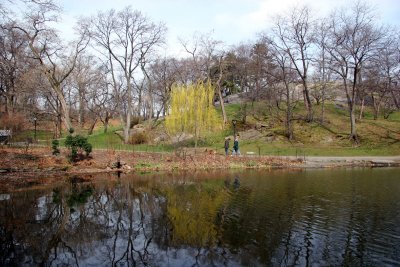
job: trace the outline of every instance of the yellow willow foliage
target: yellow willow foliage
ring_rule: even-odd
[[[181,85],[176,85],[172,88],[171,95],[171,102],[170,113],[166,118],[166,128],[170,134],[178,134],[183,133],[194,134],[197,139],[200,135],[211,132],[222,128],[222,123],[213,105],[214,89],[210,83],[195,83],[197,84]]]

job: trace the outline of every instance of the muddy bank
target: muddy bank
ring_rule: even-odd
[[[302,159],[292,158],[261,156],[226,156],[217,154],[212,151],[203,150],[195,153],[189,152],[184,154],[172,153],[155,153],[97,150],[92,153],[90,158],[72,163],[67,160],[67,151],[62,151],[61,155],[57,156],[52,155],[50,149],[40,148],[35,148],[27,152],[21,149],[0,149],[0,173],[7,174],[7,173],[42,172],[54,172],[79,173],[100,172],[122,170],[120,171],[129,172],[139,170],[155,170],[164,171],[202,169],[220,169],[243,168],[260,168],[300,166],[302,163]]]
[[[168,172],[188,170],[239,169],[306,168],[368,167],[381,167],[400,166],[400,157],[309,157],[299,158],[295,157],[255,156],[227,156],[216,154],[212,151],[203,150],[199,152],[182,154],[170,153],[150,153],[97,150],[92,153],[92,157],[75,163],[70,163],[67,159],[67,151],[62,151],[61,155],[57,156],[52,155],[50,149],[38,148],[28,150],[3,148],[0,152],[0,191],[6,191],[14,189],[51,184],[62,182],[74,175],[78,175],[85,180],[93,180],[95,176],[89,174],[121,171],[127,173],[138,173],[150,171],[155,172]]]
[[[107,150],[95,150],[90,158],[74,163],[70,163],[67,159],[67,151],[63,150],[59,156],[52,155],[50,149],[42,148],[29,149],[29,152],[22,149],[14,149],[4,148],[0,150],[0,191],[16,188],[61,182],[72,175],[78,175],[88,180],[95,179],[89,174],[111,172],[138,173],[151,171],[158,172],[169,172],[185,170],[241,169],[242,168],[253,168],[294,167],[301,166],[302,162],[298,159],[289,159],[269,157],[234,157],[215,154],[213,151],[200,150],[195,153],[188,152],[183,154],[171,153],[152,153],[130,152]]]

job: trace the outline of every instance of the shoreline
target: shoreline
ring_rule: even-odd
[[[101,173],[130,173],[135,174],[147,172],[171,172],[188,171],[237,170],[254,169],[258,170],[285,169],[316,169],[365,167],[369,168],[380,167],[400,167],[400,156],[333,157],[308,156],[303,158],[292,156],[245,156],[225,156],[208,152],[200,153],[194,155],[188,154],[183,157],[174,153],[162,154],[143,152],[103,151],[93,151],[93,157],[71,164],[66,160],[66,151],[62,151],[62,155],[54,157],[48,149],[32,149],[26,154],[24,150],[8,149],[0,149],[0,192],[20,189],[38,185],[46,185],[64,181],[70,176],[91,176],[94,181],[93,175]],[[115,168],[116,160],[120,160],[120,168]]]
[[[400,156],[308,156],[305,157],[304,166],[306,168],[318,168],[341,167],[400,167]]]

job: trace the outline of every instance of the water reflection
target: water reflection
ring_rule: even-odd
[[[230,266],[345,265],[400,265],[400,256],[397,252],[400,242],[400,202],[399,169],[349,170],[280,171],[260,172],[183,174],[151,176],[122,176],[119,180],[106,175],[95,183],[86,183],[78,177],[74,177],[64,186],[39,190],[29,190],[12,193],[0,200],[0,266],[25,265],[66,266],[144,266]]]

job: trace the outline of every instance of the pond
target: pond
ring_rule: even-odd
[[[0,193],[0,266],[7,266],[250,266],[277,266],[298,265],[328,266],[336,265],[365,266],[400,265],[400,169],[374,169],[298,170],[286,170],[123,175],[119,179],[111,174],[104,174],[87,184],[77,177],[70,178],[70,182],[52,187],[22,190],[11,193]]]

